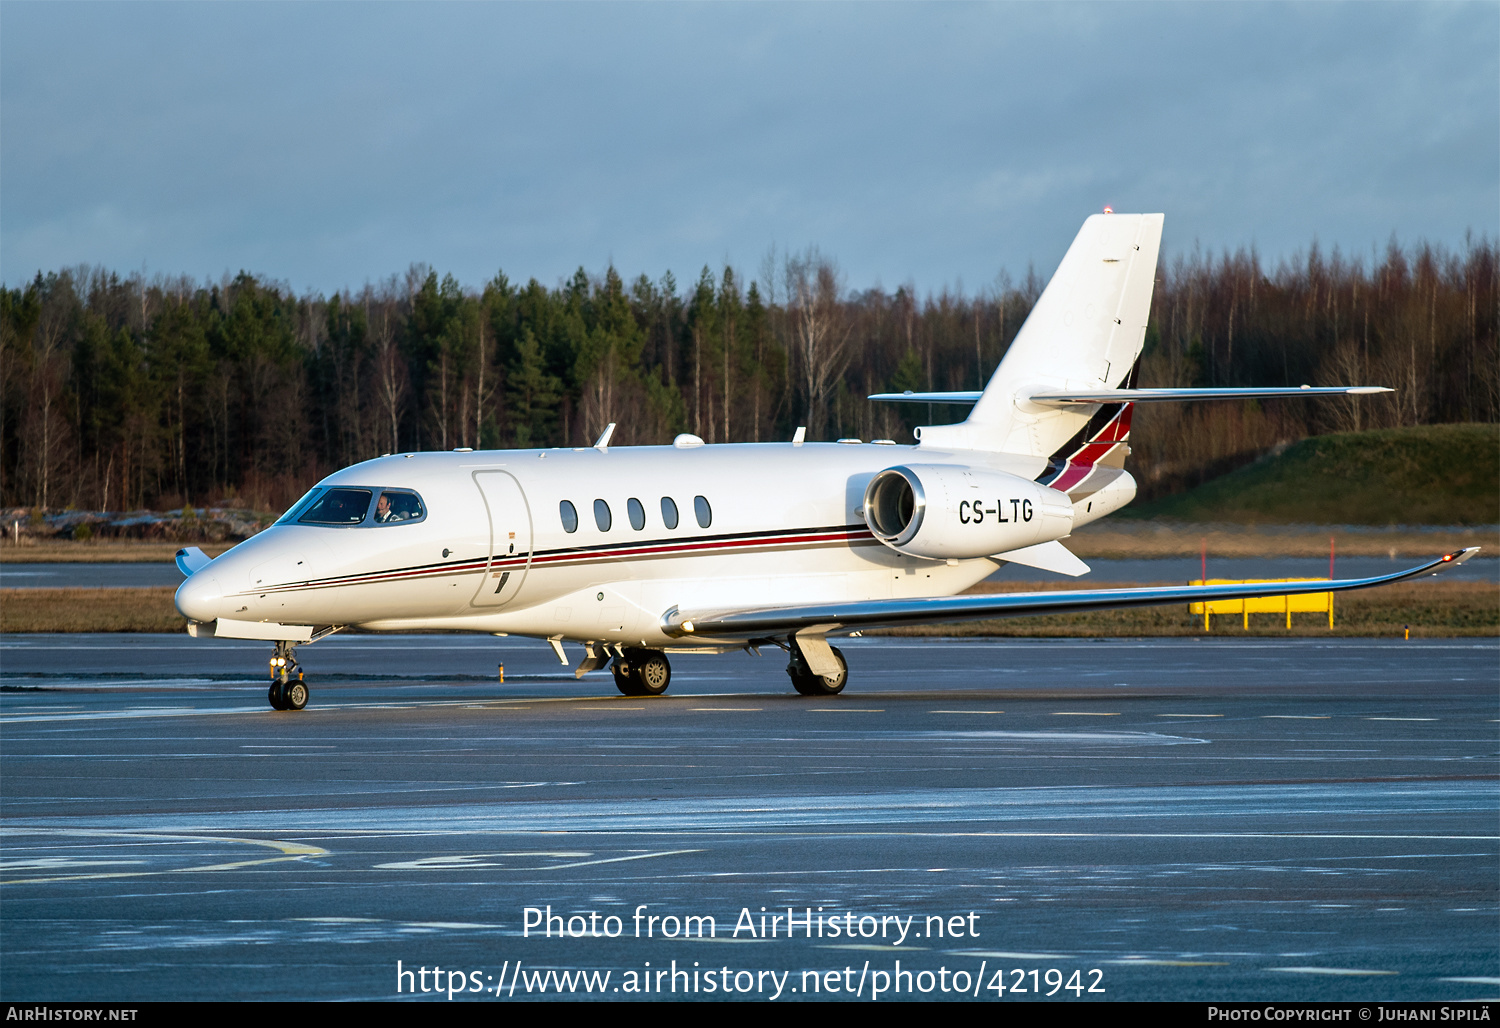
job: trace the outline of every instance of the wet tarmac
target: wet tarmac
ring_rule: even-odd
[[[265,707],[265,644],[153,636],[0,636],[0,990],[8,1000],[327,999],[536,999],[563,991],[574,998],[1129,1000],[1467,1000],[1500,996],[1500,647],[1487,640],[964,640],[869,638],[840,641],[853,670],[844,696],[808,700],[791,694],[779,655],[677,655],[667,697],[628,700],[600,673],[576,682],[541,642],[452,636],[336,636],[299,651],[314,694],[307,711],[276,714]]]

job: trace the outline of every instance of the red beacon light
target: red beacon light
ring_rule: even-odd
[[[1103,209],[1103,214],[1114,214],[1112,207],[1107,205]]]

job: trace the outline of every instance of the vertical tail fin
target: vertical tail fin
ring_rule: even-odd
[[[1099,456],[1123,442],[1129,431],[1129,404],[1065,409],[1028,403],[1028,396],[1042,392],[1120,387],[1132,374],[1143,345],[1154,283],[1163,221],[1162,214],[1098,214],[1087,219],[965,422],[922,429],[922,445],[1011,452],[1075,462],[1107,442]]]

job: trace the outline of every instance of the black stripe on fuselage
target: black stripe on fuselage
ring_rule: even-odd
[[[320,589],[430,577],[520,569],[529,566],[569,566],[588,561],[613,561],[629,559],[659,559],[730,552],[753,552],[810,545],[867,545],[879,543],[863,524],[764,532],[728,533],[710,536],[676,537],[534,551],[529,554],[506,554],[449,563],[436,563],[284,584],[246,591],[238,595],[260,595],[306,589]]]

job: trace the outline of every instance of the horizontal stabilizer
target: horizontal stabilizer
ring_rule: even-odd
[[[1089,566],[1058,541],[1054,540],[994,555],[994,559],[1023,565],[1072,577],[1077,577],[1090,572]]]
[[[983,394],[979,391],[927,392],[915,392],[908,390],[901,393],[884,393],[868,395],[867,399],[873,401],[928,403],[966,405],[975,404]]]
[[[187,547],[178,550],[175,555],[176,565],[184,576],[190,576],[207,564],[212,561],[200,547]]]
[[[1155,402],[1171,402],[1346,395],[1363,395],[1391,393],[1392,389],[1384,387],[1312,387],[1304,385],[1299,387],[1267,387],[1132,389],[1105,389],[1077,392],[1032,394],[1027,398],[1034,404],[1055,405]]]
[[[670,610],[662,619],[663,632],[675,638],[769,640],[809,630],[826,633],[1028,615],[1061,614],[1095,610],[1360,589],[1432,574],[1471,558],[1480,548],[1469,547],[1394,574],[1358,579],[1275,582],[1268,581],[1213,585],[1158,586],[1118,589],[1076,590],[859,601],[698,613]]]

